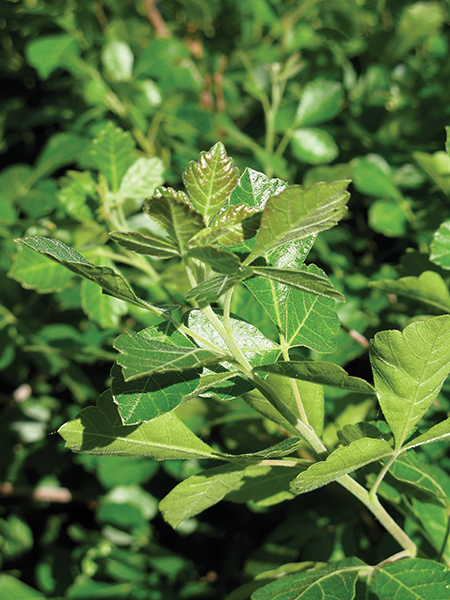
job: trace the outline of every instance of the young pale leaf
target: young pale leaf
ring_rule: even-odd
[[[189,240],[196,234],[204,228],[203,217],[193,209],[186,195],[182,192],[177,192],[170,188],[158,187],[153,197],[145,201],[144,208],[144,212],[166,231],[178,248],[181,255],[183,254]]]
[[[292,482],[291,487],[292,491],[297,494],[302,494],[321,487],[329,483],[370,463],[382,460],[391,456],[393,451],[390,445],[387,441],[381,439],[365,438],[361,438],[351,443],[349,446],[343,446],[338,448],[328,456],[326,460],[316,463],[303,472]]]
[[[189,256],[207,264],[216,272],[231,275],[236,274],[236,275],[240,274],[240,261],[237,255],[225,250],[222,250],[213,246],[205,246],[201,247],[195,247],[188,250],[188,256]]]
[[[243,204],[240,204],[235,206],[231,206],[218,214],[209,227],[207,227],[195,235],[189,242],[189,247],[206,246],[213,244],[217,244],[221,246],[228,246],[238,244],[253,237],[256,233],[260,224],[261,214],[260,210]]]
[[[61,241],[43,237],[36,237],[34,238],[26,238],[15,240],[18,242],[32,249],[62,265],[71,271],[95,283],[101,287],[105,293],[161,315],[163,311],[153,306],[137,297],[124,278],[111,268],[104,266],[96,266],[91,263],[78,251],[69,247]]]
[[[139,456],[162,460],[186,459],[195,458],[215,458],[215,451],[191,432],[174,413],[166,413],[148,423],[143,423],[136,426],[124,426],[109,391],[102,394],[97,401],[97,406],[87,407],[80,412],[77,418],[64,424],[58,431],[65,441],[66,448],[79,452],[102,455]]]
[[[34,289],[42,293],[46,293],[59,291],[65,288],[73,277],[73,274],[67,269],[55,262],[50,262],[45,256],[34,251],[24,245],[23,250],[13,256],[13,264],[8,275],[21,283],[26,289]]]
[[[432,496],[449,509],[450,509],[450,498],[448,498],[446,491],[439,483],[439,473],[436,478],[434,471],[435,467],[426,463],[421,456],[413,452],[409,452],[398,457],[388,471],[394,478],[418,489],[419,491]]]
[[[322,129],[311,127],[301,127],[293,131],[290,143],[294,156],[300,161],[313,165],[318,165],[327,164],[336,159],[339,154],[339,149],[333,137],[326,131]]]
[[[450,312],[450,293],[448,288],[441,276],[437,273],[433,271],[425,271],[418,277],[410,276],[401,278],[398,280],[384,280],[371,282],[370,285],[388,294],[390,293],[405,296],[425,303],[444,312]]]
[[[403,446],[403,449],[410,449],[415,447],[421,445],[438,441],[444,441],[450,439],[450,418],[445,420],[432,427],[426,432],[423,434],[418,436]]]
[[[297,185],[289,187],[277,195],[269,198],[263,212],[260,229],[258,233],[254,247],[244,264],[250,263],[259,256],[280,245],[295,239],[301,239],[332,227],[343,217],[347,209],[345,205],[350,195],[346,190],[349,180],[344,180],[332,183],[319,183],[306,190],[301,186]]]
[[[209,302],[214,302],[218,300],[218,298],[236,285],[241,281],[251,276],[253,272],[251,268],[247,267],[240,270],[237,273],[229,275],[222,275],[206,280],[193,288],[187,293],[186,298],[187,300],[193,299],[199,301],[205,300]]]
[[[376,394],[375,389],[366,381],[360,378],[351,376],[341,367],[332,363],[321,361],[281,361],[274,364],[268,364],[256,367],[252,370],[260,372],[267,372],[287,377],[338,388],[354,392],[369,394]]]
[[[136,232],[124,232],[117,231],[110,233],[110,238],[128,250],[141,254],[147,255],[157,259],[171,258],[179,255],[178,250],[173,241],[146,235]]]
[[[207,152],[201,152],[198,162],[191,161],[182,176],[185,187],[190,200],[195,209],[204,217],[208,224],[214,216],[225,203],[236,186],[239,175],[237,168],[233,166],[233,160],[227,156],[224,145],[219,141]]]
[[[123,177],[131,165],[135,162],[136,158],[134,154],[135,144],[130,133],[123,131],[120,127],[116,127],[113,122],[109,122],[93,142],[91,154],[95,162],[96,168],[105,176],[109,183],[113,192],[117,192]]]
[[[185,338],[186,342],[182,345],[176,345],[173,340],[161,342],[155,334],[156,329],[152,327],[136,333],[131,331],[118,337],[114,342],[114,346],[120,353],[116,361],[123,369],[125,382],[157,373],[166,373],[174,371],[183,371],[201,368],[209,364],[218,363],[231,358],[218,350],[214,351],[209,348],[200,348],[191,343]]]
[[[318,269],[314,270],[304,267],[301,271],[296,271],[284,269],[279,269],[271,267],[257,267],[253,266],[252,268],[255,275],[271,279],[281,284],[297,289],[301,291],[328,298],[340,301],[345,301],[344,297],[341,293],[334,289],[329,279],[319,274]]]
[[[163,176],[164,170],[164,165],[161,159],[155,157],[149,158],[141,157],[128,169],[120,183],[119,191],[119,195],[127,199],[133,200],[140,204],[144,199],[153,195],[157,186],[161,186],[164,182]]]
[[[439,228],[435,233],[430,248],[430,260],[434,263],[441,266],[442,268],[447,270],[450,269],[450,221],[446,221],[441,224]]]
[[[169,412],[180,404],[186,395],[193,393],[199,384],[200,371],[197,369],[166,373],[155,373],[149,376],[126,382],[119,367],[114,365],[111,372],[112,378],[111,389],[114,400],[118,407],[121,418],[124,425],[132,425],[153,420],[162,414]]]
[[[273,179],[269,180],[264,174],[249,168],[246,168],[241,176],[237,185],[233,190],[229,199],[229,204],[233,206],[243,204],[256,209],[261,210],[265,207],[267,201],[270,197],[279,193],[286,188],[287,184],[283,181],[279,179]]]
[[[253,600],[353,600],[355,593],[355,588],[360,570],[368,567],[363,562],[356,558],[350,558],[340,562],[331,562],[324,566],[285,576],[272,582],[253,593],[251,598]]]
[[[448,600],[450,596],[450,569],[437,562],[420,558],[409,558],[391,563],[384,563],[375,569],[374,575],[370,578],[369,587],[370,591],[374,593],[379,600],[391,600],[395,598],[409,600]]]
[[[432,318],[424,322],[416,322],[407,326],[402,333],[398,331],[383,331],[376,334],[370,345],[370,358],[374,375],[375,386],[382,411],[395,437],[397,447],[399,449],[416,424],[426,412],[437,395],[450,370],[450,315],[444,315]]]
[[[230,323],[233,335],[236,342],[250,364],[254,367],[277,359],[281,351],[280,346],[267,338],[255,327],[251,324],[243,320],[236,317],[230,317]],[[220,350],[225,354],[229,351],[225,342],[216,329],[212,326],[210,322],[200,310],[191,310],[186,316],[189,329],[215,345]],[[223,324],[223,315],[219,310],[215,311],[218,320]]]

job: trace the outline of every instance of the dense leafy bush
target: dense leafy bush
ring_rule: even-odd
[[[3,560],[0,590],[11,597],[86,598],[271,598],[323,593],[351,599],[368,587],[375,598],[391,598],[397,591],[385,582],[396,581],[419,597],[449,598],[448,485],[448,314],[450,156],[444,149],[448,110],[448,5],[443,2],[201,2],[57,2],[24,0],[4,3],[2,68],[4,80],[1,109],[3,170],[0,174],[1,287],[0,354],[3,390],[0,550]],[[54,433],[59,428],[68,446],[95,454],[69,454]],[[403,549],[402,560],[373,567]],[[174,371],[160,357],[169,348]]]

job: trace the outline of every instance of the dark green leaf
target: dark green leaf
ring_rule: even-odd
[[[250,263],[259,256],[280,245],[295,239],[300,239],[332,227],[344,216],[349,195],[346,190],[349,180],[343,180],[331,184],[319,183],[306,190],[301,186],[291,186],[268,200],[263,212],[260,229],[257,236],[255,245],[245,263]]]
[[[222,275],[206,280],[193,288],[186,294],[186,299],[202,300],[206,300],[210,302],[215,302],[222,295],[232,288],[238,283],[251,276],[253,272],[251,268],[247,267],[231,275]]]
[[[438,151],[433,154],[429,154],[422,152],[413,152],[412,155],[419,165],[440,188],[445,194],[450,195],[450,158],[449,154],[443,151]]]
[[[188,256],[189,256],[207,264],[216,272],[231,275],[241,275],[240,262],[238,256],[228,251],[222,250],[213,246],[192,247],[188,252]]]
[[[136,232],[125,232],[115,231],[110,234],[110,237],[119,244],[129,250],[141,254],[148,255],[154,258],[170,258],[179,255],[177,247],[169,240],[146,235]]]
[[[218,214],[209,227],[202,230],[191,239],[189,243],[189,247],[203,246],[213,244],[224,246],[239,244],[245,240],[253,237],[256,233],[260,224],[261,212],[256,208],[252,208],[244,204],[237,204],[239,205],[229,207]]]
[[[208,224],[212,218],[226,202],[237,183],[239,175],[238,170],[233,165],[233,160],[227,156],[224,145],[219,141],[207,152],[201,152],[198,162],[191,161],[183,174],[183,182],[190,200],[195,209],[203,216]]]

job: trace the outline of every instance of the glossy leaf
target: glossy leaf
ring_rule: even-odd
[[[405,296],[414,300],[420,301],[425,303],[444,312],[450,312],[450,293],[448,288],[441,276],[437,273],[433,271],[425,271],[418,277],[411,276],[401,278],[398,280],[384,280],[371,282],[371,286],[381,290],[385,293]]]
[[[116,406],[112,400],[110,392],[106,392],[98,398],[97,405],[83,409],[76,419],[69,421],[59,428],[58,432],[66,442],[65,447],[74,451],[100,455],[139,456],[151,458],[158,460],[167,460],[197,458],[214,458],[215,454],[214,450],[201,440],[172,412],[164,414],[148,423],[143,423],[136,426],[124,426],[122,422]]]
[[[255,327],[251,324],[243,320],[236,317],[230,317],[230,323],[231,329],[235,340],[251,366],[255,366],[270,362],[278,357],[281,350],[278,344],[267,338]],[[187,322],[190,330],[199,335],[214,345],[225,354],[229,351],[225,342],[218,332],[211,324],[200,310],[191,310],[187,315]],[[223,317],[220,311],[215,311],[219,321],[223,324]]]
[[[355,588],[359,573],[366,565],[357,558],[351,558],[337,563],[330,562],[326,566],[322,566],[302,572],[288,575],[272,582],[252,593],[251,600],[337,600],[353,600],[355,593]]]
[[[393,451],[390,445],[387,441],[380,439],[366,438],[362,438],[353,442],[348,446],[343,446],[338,448],[328,456],[326,460],[316,463],[303,472],[292,482],[291,487],[292,491],[298,494],[305,493],[321,487],[335,480],[364,466],[373,462],[382,460],[391,456]]]
[[[127,43],[117,39],[112,39],[104,46],[101,57],[103,65],[110,78],[116,81],[126,81],[131,79],[134,60],[134,57],[131,49]]]
[[[144,208],[144,212],[163,228],[177,246],[180,254],[183,254],[188,242],[193,236],[204,228],[203,220],[201,215],[193,209],[186,195],[182,192],[177,192],[170,188],[159,187],[152,198],[145,201]]]
[[[194,369],[181,372],[157,373],[129,381],[125,381],[119,367],[114,365],[111,372],[112,378],[111,389],[114,400],[118,407],[121,418],[124,425],[132,425],[153,420],[162,414],[169,412],[180,404],[186,395],[193,393],[198,388],[200,371]]]
[[[240,261],[237,255],[231,252],[217,248],[213,246],[192,247],[188,252],[188,256],[196,259],[209,265],[214,271],[231,275],[240,273]]]
[[[313,383],[330,386],[354,392],[369,394],[375,394],[375,389],[366,381],[360,378],[351,376],[342,368],[332,363],[321,361],[281,361],[274,364],[255,367],[254,371],[272,373],[286,377],[294,378]]]
[[[430,319],[424,322],[416,322],[409,325],[402,331],[385,331],[377,333],[370,346],[370,355],[376,390],[383,413],[394,434],[397,448],[401,446],[416,424],[432,404],[450,370],[450,316],[446,315]]]
[[[375,569],[374,573],[370,580],[369,587],[372,592],[376,594],[379,600],[391,600],[396,597],[408,600],[435,600],[439,599],[446,600],[450,597],[449,590],[450,570],[445,566],[437,562],[420,558],[409,558],[391,563],[383,564]]]
[[[307,268],[305,266],[302,270],[296,271],[285,269],[279,269],[271,267],[252,267],[254,274],[260,276],[270,279],[287,286],[298,290],[327,298],[330,298],[335,300],[344,301],[344,297],[341,293],[334,289],[328,278],[320,274],[319,270],[313,265]]]
[[[286,183],[279,179],[268,179],[264,174],[250,168],[246,168],[240,178],[236,186],[231,193],[229,200],[229,204],[233,206],[237,206],[241,204],[245,204],[250,207],[262,210],[271,196],[278,194],[287,187]]]
[[[212,244],[217,244],[222,246],[226,246],[238,244],[254,236],[258,229],[260,221],[260,212],[257,208],[252,208],[244,204],[237,204],[239,205],[229,207],[218,214],[209,227],[207,227],[198,233],[190,240],[189,245],[192,248],[198,246],[204,246]]]
[[[147,255],[157,259],[164,259],[179,255],[178,248],[169,240],[164,239],[135,232],[126,232],[115,231],[110,234],[110,238],[128,250],[141,254]]]
[[[330,184],[319,183],[306,190],[301,186],[291,186],[268,200],[262,216],[260,229],[257,236],[255,245],[245,263],[251,262],[259,256],[280,245],[295,239],[301,239],[318,232],[331,228],[344,216],[349,195],[346,189],[349,181],[345,180]]]
[[[312,81],[305,85],[297,111],[294,124],[297,126],[303,126],[307,127],[327,121],[333,118],[341,111],[343,102],[343,93],[342,86],[339,82],[326,79],[320,78]]]
[[[15,240],[18,242],[32,249],[64,266],[71,271],[99,285],[104,291],[112,296],[139,306],[148,310],[162,314],[161,310],[157,309],[136,296],[124,278],[115,271],[109,267],[96,266],[89,262],[81,253],[58,240],[42,237],[37,237],[33,238],[26,238]]]
[[[113,192],[117,192],[123,177],[130,167],[136,160],[134,153],[135,145],[130,133],[123,131],[120,127],[116,127],[112,122],[108,122],[105,128],[93,142],[91,151],[91,155],[94,160],[96,168],[105,176],[109,183]]]
[[[221,275],[208,279],[191,289],[186,295],[186,299],[202,300],[206,300],[210,302],[215,302],[225,293],[241,281],[245,280],[252,275],[252,268],[244,268],[234,274],[228,275]]]
[[[438,230],[434,235],[430,248],[430,261],[438,265],[447,270],[450,269],[450,221],[445,221],[440,226]]]
[[[409,449],[421,445],[438,441],[444,441],[450,439],[450,418],[449,418],[435,425],[423,434],[416,437],[403,446],[404,449]]]
[[[157,373],[164,373],[189,370],[200,368],[209,364],[219,363],[227,358],[226,352],[222,353],[220,349],[210,350],[211,346],[204,348],[198,347],[176,330],[172,331],[168,325],[147,328],[137,333],[131,331],[118,337],[114,342],[114,346],[120,353],[117,359],[118,364],[122,367],[125,381],[133,380],[141,377],[145,377]]]
[[[291,145],[293,155],[300,161],[313,165],[327,164],[336,159],[339,154],[339,149],[333,137],[327,132],[321,129],[310,127],[311,128],[304,127],[296,129],[292,132]]]
[[[204,217],[208,224],[212,218],[226,202],[237,183],[239,175],[237,168],[233,166],[233,160],[227,156],[224,145],[219,141],[207,152],[201,152],[198,162],[191,161],[183,174],[183,180],[189,199],[196,210]]]

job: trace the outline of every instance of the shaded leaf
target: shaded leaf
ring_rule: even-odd
[[[396,597],[405,600],[447,600],[450,596],[449,588],[450,570],[443,565],[437,562],[420,558],[409,558],[392,563],[388,563],[376,568],[373,575],[370,579],[369,586],[370,590],[377,595],[378,600],[391,600]]]
[[[430,248],[430,261],[438,265],[447,270],[450,269],[450,221],[446,221],[441,224],[439,228],[435,233]]]
[[[179,255],[178,249],[170,240],[142,234],[137,232],[126,232],[115,231],[110,234],[110,238],[128,250],[141,254],[147,255],[157,259],[164,259]]]
[[[64,65],[65,57],[71,54],[79,55],[80,50],[77,42],[70,34],[57,34],[53,35],[40,36],[34,39],[27,44],[25,50],[27,61],[30,65],[36,69],[41,79],[47,79],[52,72],[57,68]]]
[[[133,163],[135,162],[136,158],[134,154],[135,144],[130,133],[123,130],[110,121],[93,142],[91,151],[91,155],[94,160],[96,168],[105,176],[109,183],[113,192],[117,192],[123,177]]]
[[[177,192],[170,188],[158,187],[153,197],[145,201],[144,208],[144,212],[163,228],[177,246],[181,255],[183,255],[188,242],[193,236],[204,228],[203,217],[193,209],[186,195],[182,192]]]
[[[313,165],[327,164],[336,159],[339,154],[339,149],[333,137],[327,132],[321,129],[315,128],[302,128],[293,130],[291,140],[292,154],[300,161]]]
[[[74,451],[95,454],[127,456],[144,456],[158,460],[165,460],[199,458],[214,458],[215,451],[202,441],[172,412],[164,414],[148,423],[143,423],[137,426],[123,426],[116,406],[112,400],[110,392],[105,392],[99,397],[96,407],[89,407],[82,410],[76,419],[69,421],[59,428],[58,432],[66,442],[65,447]]]
[[[217,244],[223,246],[238,244],[245,240],[253,237],[256,233],[259,227],[261,214],[257,208],[252,208],[244,204],[239,204],[235,206],[230,206],[226,209],[218,214],[209,227],[207,227],[198,233],[190,240],[189,245],[192,248],[198,246],[204,246],[212,244]]]
[[[303,472],[292,482],[291,487],[292,491],[298,494],[305,493],[321,487],[372,462],[379,461],[392,455],[393,450],[388,442],[381,439],[365,438],[361,438],[351,443],[349,446],[343,446],[338,448],[328,456],[326,460],[316,463]]]
[[[369,394],[375,394],[375,389],[366,381],[360,378],[349,376],[345,370],[335,364],[322,361],[281,361],[274,364],[255,367],[253,370],[259,372],[267,372],[287,377],[294,378],[313,383],[335,387],[355,392]]]
[[[45,597],[42,593],[19,580],[17,578],[5,573],[0,574],[0,593],[3,600],[45,600]]]
[[[206,280],[193,288],[186,294],[186,299],[192,299],[200,301],[205,300],[211,302],[215,302],[222,295],[232,288],[238,283],[251,276],[253,272],[251,268],[247,267],[231,275],[222,275]]]
[[[233,166],[233,160],[227,156],[225,148],[221,142],[217,142],[209,151],[200,153],[198,162],[191,161],[182,176],[188,196],[194,208],[202,215],[208,223],[212,218],[226,202],[237,183],[239,175],[237,168]]]
[[[236,274],[236,275],[240,274],[240,261],[237,255],[231,252],[219,249],[213,246],[192,247],[188,252],[188,256],[196,259],[209,265],[214,271],[231,275]]]
[[[124,425],[131,425],[150,421],[161,415],[170,411],[183,402],[185,396],[194,392],[198,386],[200,371],[194,369],[181,372],[157,373],[129,381],[125,381],[119,367],[114,365],[111,372],[112,378],[111,389],[114,400],[118,407],[121,418]]]
[[[409,276],[401,278],[398,280],[384,280],[371,282],[370,285],[386,293],[391,293],[408,297],[425,303],[445,312],[450,312],[450,293],[447,286],[441,276],[437,273],[433,271],[425,271],[418,277]]]
[[[295,239],[300,239],[332,227],[343,217],[347,209],[345,205],[349,196],[346,190],[349,180],[331,183],[319,183],[306,190],[301,186],[291,186],[268,200],[263,212],[260,229],[257,236],[254,248],[245,262],[250,263],[259,256],[280,245]]]
[[[389,237],[399,237],[405,233],[408,220],[407,214],[400,204],[393,200],[378,200],[373,202],[369,209],[369,223],[372,229]]]
[[[105,292],[115,297],[154,312],[158,314],[162,314],[164,310],[160,310],[137,297],[129,286],[125,279],[110,267],[96,266],[89,262],[81,253],[58,240],[42,237],[37,237],[33,238],[26,238],[15,240],[18,242],[32,249],[64,266],[71,271],[99,285]]]
[[[450,195],[450,156],[445,151],[438,151],[433,154],[429,154],[421,152],[413,152],[412,154],[414,158],[420,166],[439,187],[445,194]]]
[[[341,111],[344,97],[343,94],[342,86],[339,82],[321,78],[319,78],[306,84],[303,90],[294,123],[295,126],[304,126],[308,127],[314,125],[330,120],[334,117]]]
[[[424,322],[416,322],[409,325],[402,331],[383,331],[376,334],[370,345],[370,356],[378,398],[384,415],[394,435],[397,449],[401,446],[416,424],[432,404],[450,370],[450,315],[445,315],[432,318]]]

